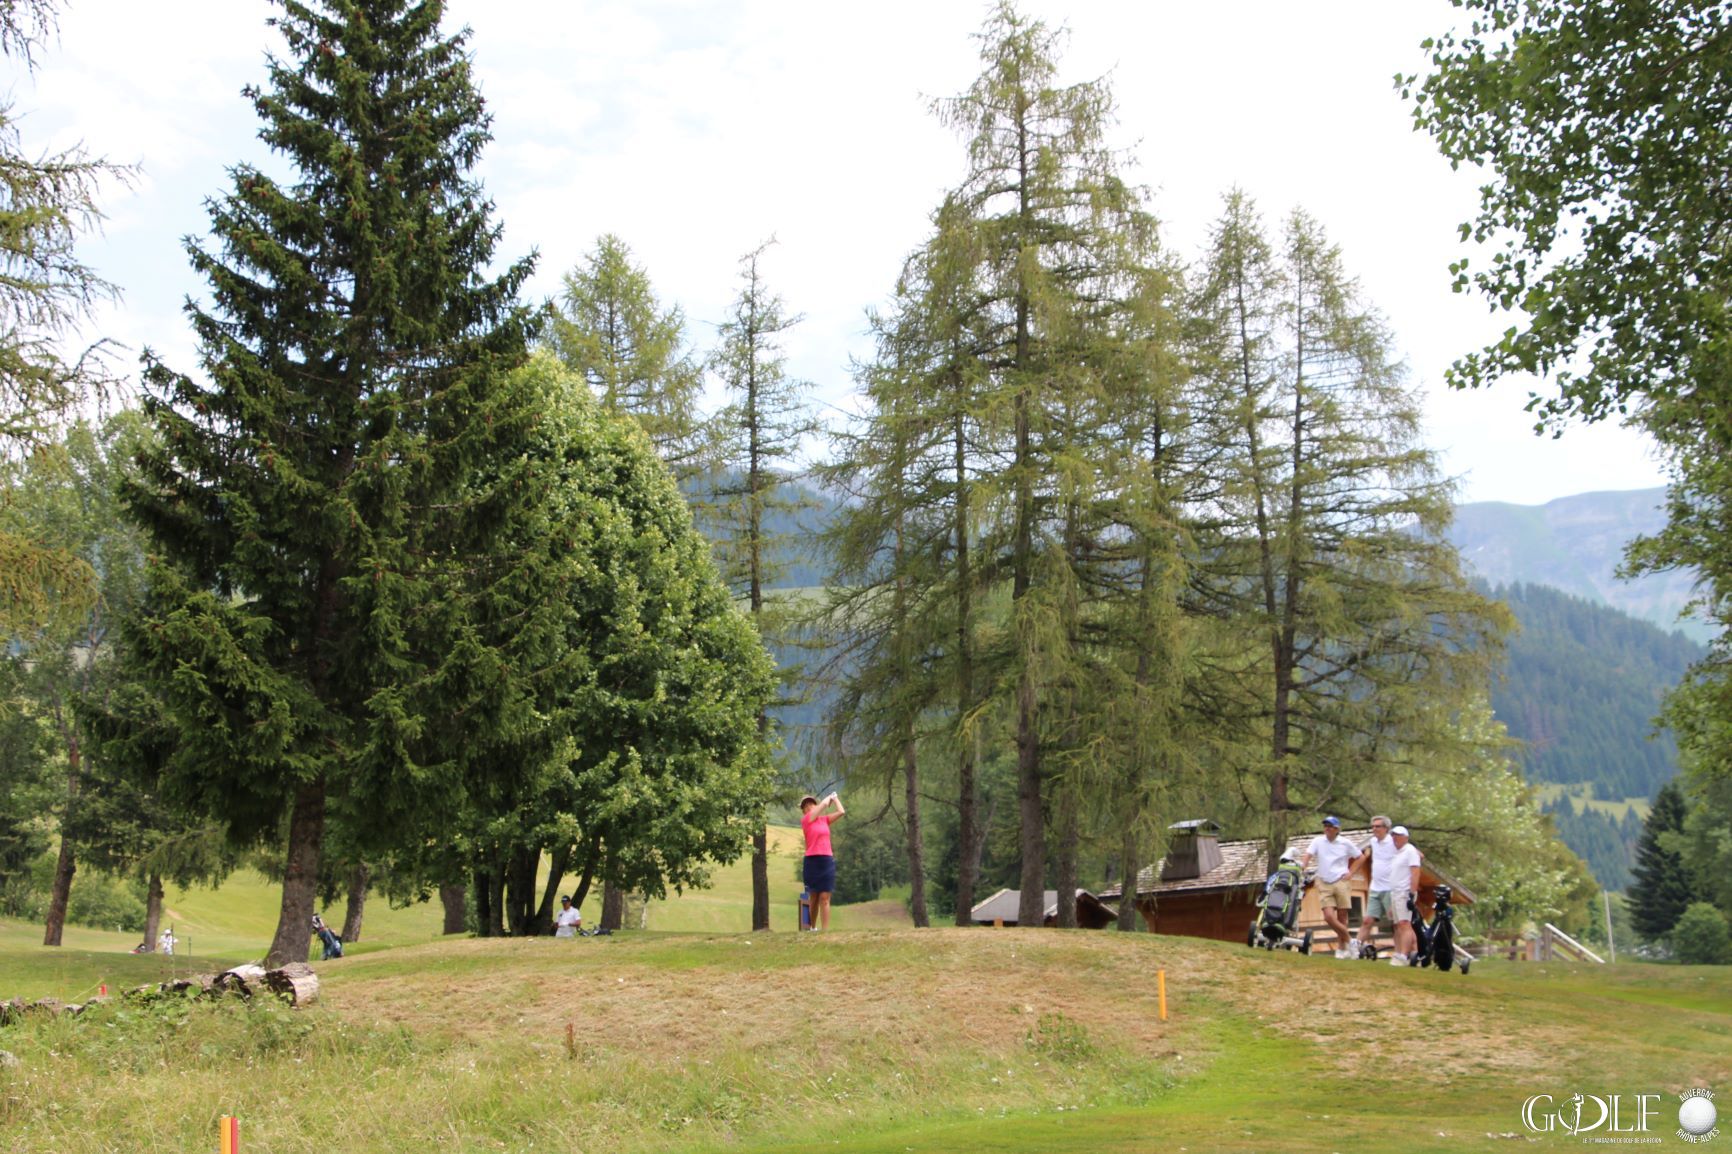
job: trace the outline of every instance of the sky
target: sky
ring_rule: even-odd
[[[550,297],[603,233],[619,234],[649,272],[661,299],[684,309],[693,346],[708,350],[737,286],[740,256],[775,237],[762,270],[801,322],[786,338],[789,367],[832,420],[850,409],[850,360],[869,354],[866,310],[884,305],[903,259],[925,236],[928,215],[963,173],[964,145],[930,113],[932,99],[962,92],[978,71],[976,32],[988,9],[980,0],[879,0],[868,6],[761,0],[450,0],[448,27],[470,26],[476,77],[492,114],[494,139],[477,170],[505,228],[502,259],[537,253],[533,297]],[[1446,0],[1197,3],[1024,0],[1023,11],[1070,31],[1060,71],[1067,82],[1107,77],[1119,102],[1113,141],[1127,149],[1129,178],[1146,186],[1170,250],[1196,260],[1229,187],[1249,192],[1272,227],[1297,206],[1320,220],[1368,300],[1386,316],[1424,403],[1427,436],[1463,500],[1537,504],[1576,492],[1654,487],[1664,479],[1641,434],[1606,424],[1538,438],[1523,407],[1534,383],[1463,394],[1444,387],[1444,369],[1512,323],[1474,297],[1452,293],[1448,265],[1465,254],[1456,229],[1473,211],[1482,174],[1452,170],[1413,124],[1391,78],[1425,68],[1421,42],[1458,21]],[[261,81],[266,52],[281,52],[267,0],[67,0],[58,42],[41,56],[36,75],[12,74],[10,98],[28,149],[74,147],[138,168],[132,183],[106,190],[104,231],[85,245],[85,257],[124,294],[94,322],[133,358],[146,346],[183,371],[196,368],[196,348],[180,308],[203,287],[188,269],[182,241],[208,232],[204,200],[225,190],[229,165],[269,162],[241,87]]]

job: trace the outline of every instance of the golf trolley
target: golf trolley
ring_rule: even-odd
[[[1408,961],[1415,967],[1434,966],[1441,972],[1447,972],[1457,961],[1455,954],[1455,931],[1453,923],[1452,890],[1448,885],[1438,885],[1435,891],[1433,920],[1428,924],[1422,920],[1411,896],[1409,900],[1412,913],[1412,924],[1418,946]],[[1459,968],[1463,976],[1468,973],[1471,961],[1460,959]]]
[[[1307,956],[1312,950],[1312,930],[1307,930],[1300,934],[1294,933],[1304,891],[1313,879],[1305,873],[1299,863],[1289,854],[1283,856],[1276,870],[1267,880],[1264,894],[1259,903],[1260,915],[1249,927],[1247,941],[1248,947],[1272,950],[1280,948],[1294,949]]]

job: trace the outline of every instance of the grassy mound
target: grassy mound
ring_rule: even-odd
[[[1468,977],[1244,950],[1225,944],[1143,935],[947,929],[727,936],[651,932],[588,940],[451,940],[375,952],[321,965],[325,998],[309,1010],[170,1002],[0,1028],[0,1043],[18,1062],[0,1065],[0,1146],[22,1150],[212,1147],[220,1114],[241,1116],[245,1149],[522,1150],[1342,1150],[1364,1147],[1454,1151],[1485,1149],[1489,1135],[1521,1132],[1519,1105],[1530,1094],[1663,1092],[1732,1083],[1732,969],[1482,965]],[[67,997],[94,975],[79,959],[114,957],[62,952]],[[1154,971],[1166,970],[1172,1017],[1157,1019]],[[0,973],[13,974],[16,950],[0,940]]]

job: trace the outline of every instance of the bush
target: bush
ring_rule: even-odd
[[[1723,914],[1714,906],[1705,902],[1696,902],[1689,905],[1676,924],[1671,935],[1675,955],[1680,962],[1687,964],[1732,964],[1732,930]]]

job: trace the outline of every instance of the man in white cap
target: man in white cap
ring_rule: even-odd
[[[1395,953],[1390,964],[1408,965],[1408,957],[1417,947],[1417,938],[1411,924],[1410,899],[1418,893],[1422,855],[1410,842],[1407,827],[1397,824],[1389,833],[1395,850],[1390,866],[1390,900],[1393,911]]]
[[[1302,866],[1309,871],[1316,862],[1318,892],[1323,918],[1339,939],[1335,955],[1337,959],[1356,956],[1350,948],[1351,937],[1345,919],[1351,907],[1351,887],[1349,878],[1354,860],[1361,856],[1361,851],[1350,840],[1340,837],[1340,821],[1331,814],[1323,819],[1323,833],[1311,841],[1303,855]]]

